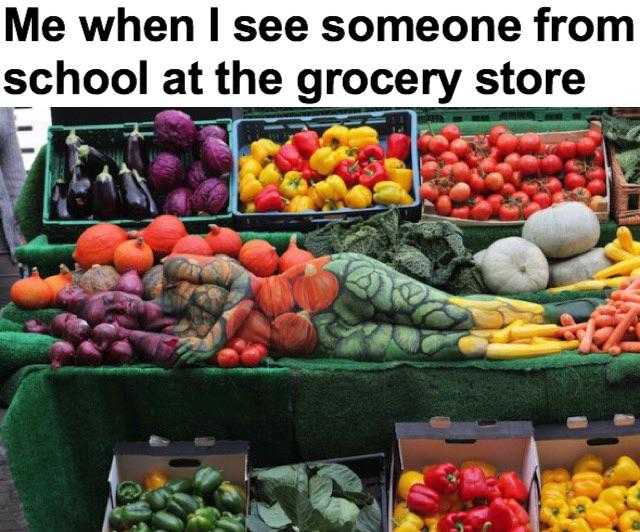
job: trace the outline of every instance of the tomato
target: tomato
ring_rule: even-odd
[[[427,181],[422,184],[420,189],[422,200],[427,200],[433,203],[438,199],[439,193],[437,186],[431,181]]]
[[[480,159],[480,157],[474,152],[470,152],[466,155],[465,160],[465,161],[469,166],[471,168],[476,168],[479,163]]]
[[[598,146],[602,143],[603,137],[602,133],[599,129],[591,128],[584,136],[589,138]]]
[[[526,133],[519,138],[517,149],[521,155],[528,154],[536,154],[540,152],[542,146],[542,142],[541,138],[538,134],[534,133]]]
[[[488,174],[494,172],[497,164],[495,159],[489,158],[483,158],[478,165],[478,169],[481,174]]]
[[[604,181],[598,179],[594,179],[589,182],[586,187],[589,192],[592,196],[597,195],[604,195],[606,191],[606,186]]]
[[[530,198],[525,192],[521,191],[518,191],[513,194],[512,195],[510,199],[514,202],[524,205],[528,204],[530,202]]]
[[[471,194],[471,189],[468,184],[463,182],[459,182],[452,187],[449,193],[451,200],[455,202],[464,202],[470,198]]]
[[[446,195],[441,195],[437,200],[435,205],[437,214],[443,216],[449,216],[452,210],[452,206],[451,199]]]
[[[511,153],[504,158],[504,162],[510,165],[514,170],[518,169],[519,165],[520,155],[517,153]]]
[[[492,147],[489,151],[488,157],[495,160],[496,162],[500,162],[504,159],[504,154],[496,147]]]
[[[525,220],[526,219],[527,219],[536,212],[537,212],[543,208],[544,208],[536,202],[534,201],[525,206],[523,212]]]
[[[423,164],[427,162],[433,162],[437,161],[436,157],[431,154],[426,154],[421,156],[421,164]]]
[[[585,170],[585,166],[582,162],[575,159],[570,159],[565,162],[564,169],[566,174],[571,173],[577,173],[582,174]]]
[[[240,356],[236,350],[228,348],[224,348],[217,352],[216,359],[219,366],[225,368],[230,368],[237,367],[240,362]]]
[[[510,164],[503,162],[500,163],[496,164],[495,171],[502,175],[506,182],[511,182],[514,171]]]
[[[525,193],[529,198],[531,198],[538,193],[540,188],[539,186],[539,182],[534,180],[525,180],[521,186],[521,191]]]
[[[606,175],[604,169],[596,166],[589,169],[586,174],[586,179],[589,181],[595,180],[599,180],[604,182],[606,179]]]
[[[518,168],[523,176],[528,176],[537,175],[539,171],[539,160],[536,156],[532,155],[523,155],[519,160]]]
[[[552,196],[547,192],[541,191],[537,193],[532,197],[532,203],[538,204],[541,208],[545,208],[549,207],[552,203]]]
[[[562,159],[558,156],[553,154],[549,154],[544,157],[540,162],[540,168],[543,174],[547,175],[551,175],[558,174],[563,168],[563,163]]]
[[[514,185],[510,183],[505,183],[502,188],[501,187],[500,193],[503,197],[507,198],[509,197],[516,192],[516,189]]]
[[[511,203],[506,203],[500,206],[498,215],[500,220],[505,221],[515,221],[521,218],[521,208],[517,204]]]
[[[575,158],[576,154],[576,143],[568,140],[564,140],[556,145],[555,150],[555,154],[565,161]]]
[[[471,175],[471,171],[467,163],[461,161],[453,164],[452,167],[452,175],[453,179],[457,182],[469,182]]]
[[[449,142],[447,138],[442,135],[434,135],[429,142],[429,151],[435,155],[439,155],[444,152],[448,150],[449,146]]]
[[[490,204],[492,211],[492,215],[497,216],[499,212],[500,207],[504,201],[504,197],[500,194],[492,194],[488,196],[486,201]]]
[[[268,349],[265,343],[252,343],[247,346],[249,347],[257,349],[263,359],[268,353]]]
[[[504,125],[500,124],[492,127],[489,132],[488,137],[488,141],[489,145],[494,146],[496,145],[498,139],[501,135],[509,132],[509,129]]]
[[[485,200],[479,200],[481,201],[476,201],[471,210],[470,214],[472,219],[479,221],[484,221],[488,220],[491,216],[493,212],[492,206],[490,202]]]
[[[516,151],[518,144],[518,138],[514,135],[510,133],[505,133],[499,136],[495,144],[499,151],[506,155],[510,154]]]
[[[429,161],[422,164],[421,169],[421,175],[423,179],[427,181],[435,178],[438,173],[439,168],[439,164],[435,161]]]
[[[439,155],[439,160],[446,164],[453,164],[459,161],[459,159],[457,155],[451,151],[446,151]]]
[[[472,173],[469,182],[471,189],[474,194],[479,194],[485,191],[485,184],[483,179],[476,173]]]
[[[244,367],[255,367],[259,365],[264,356],[262,356],[261,351],[253,345],[248,347],[240,354],[240,358],[241,362]]]
[[[427,153],[429,150],[429,144],[432,138],[432,135],[426,133],[422,133],[419,137],[417,142],[417,146],[420,153],[423,154]]]
[[[574,190],[576,188],[580,187],[584,187],[586,182],[585,178],[580,174],[572,172],[565,175],[564,180],[565,187],[570,190]]]
[[[591,197],[590,192],[586,188],[582,187],[578,187],[571,192],[571,196],[573,200],[581,202],[585,204],[585,205],[589,205]]]
[[[446,165],[439,167],[438,174],[439,177],[447,178],[451,177],[452,173],[452,165],[448,164],[444,164]]]
[[[593,155],[596,149],[597,145],[590,137],[585,136],[577,141],[576,145],[576,149],[577,155],[583,157],[587,157]]]
[[[463,206],[459,207],[456,207],[452,209],[451,213],[451,217],[463,219],[468,219],[470,215],[470,207],[468,206]]]
[[[553,194],[562,190],[562,182],[556,177],[547,177],[543,182],[544,187],[548,190],[550,194],[554,195]]]
[[[494,171],[486,175],[484,180],[486,189],[493,192],[497,192],[501,190],[504,185],[504,180],[503,175],[499,173]]]
[[[464,157],[470,152],[470,148],[469,144],[465,139],[458,138],[451,141],[450,146],[450,150],[454,153],[460,158]]]
[[[552,200],[553,204],[561,203],[565,201],[567,201],[567,196],[565,192],[563,191],[558,191],[552,195]]]
[[[593,165],[596,166],[600,167],[604,166],[604,157],[602,148],[599,147],[595,150],[592,162]]]
[[[238,352],[239,353],[243,351],[247,346],[247,342],[244,339],[240,338],[233,338],[228,342],[226,347],[230,348]]]
[[[450,142],[454,140],[459,138],[461,134],[459,127],[454,124],[447,124],[441,128],[440,133],[443,136]]]

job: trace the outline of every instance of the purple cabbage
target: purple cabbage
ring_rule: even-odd
[[[196,159],[190,166],[187,172],[186,180],[186,184],[191,190],[195,190],[200,184],[209,178],[214,176],[208,175],[205,171],[202,161]]]
[[[198,136],[198,130],[190,116],[182,111],[174,110],[165,110],[156,115],[154,121],[155,139],[158,144],[165,149],[179,152],[191,148]]]
[[[215,214],[224,209],[228,201],[229,193],[227,185],[221,180],[217,178],[212,178],[203,182],[192,195],[192,208],[195,213],[202,213]]]
[[[226,143],[228,143],[228,135],[226,129],[217,125],[209,125],[204,127],[198,131],[197,140],[201,146],[207,138],[212,137],[217,138],[221,140]]]
[[[185,175],[184,167],[180,158],[173,154],[168,152],[160,152],[149,166],[149,178],[155,191],[161,193],[167,193],[180,186],[184,179]]]
[[[232,154],[228,145],[222,140],[216,137],[207,137],[203,143],[201,150],[201,158],[203,162],[205,170],[211,174],[216,175],[221,175],[230,171],[232,164]]]
[[[165,214],[169,214],[177,216],[190,216],[192,209],[192,194],[191,190],[185,187],[179,187],[170,192],[167,197],[164,204],[163,210]]]

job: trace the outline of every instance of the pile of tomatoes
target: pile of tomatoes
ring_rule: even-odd
[[[602,132],[594,126],[576,141],[566,139],[554,144],[546,144],[542,136],[533,132],[515,136],[505,125],[496,125],[485,135],[477,136],[470,140],[463,139],[456,124],[447,124],[436,134],[422,132],[418,140],[418,147],[421,154],[422,198],[432,203],[438,215],[462,219],[484,221],[494,218],[504,221],[515,221],[527,218],[537,211],[563,201],[581,201],[597,212],[605,206],[606,184],[602,146]]]

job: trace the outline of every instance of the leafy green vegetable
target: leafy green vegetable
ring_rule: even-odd
[[[318,510],[324,509],[329,503],[333,490],[333,482],[329,477],[317,475],[310,479],[309,484],[309,497],[311,505]]]
[[[636,148],[640,146],[640,121],[632,119],[614,116],[606,113],[602,115],[602,124],[604,135],[618,150],[624,150],[632,148]]]
[[[343,491],[347,492],[351,491],[360,492],[363,490],[362,480],[351,470],[347,467],[341,464],[327,464],[318,468],[317,475],[328,477],[336,483]]]
[[[274,529],[278,529],[283,528],[292,523],[291,521],[279,503],[275,503],[273,506],[269,506],[259,503],[257,506],[258,514],[265,524]]]

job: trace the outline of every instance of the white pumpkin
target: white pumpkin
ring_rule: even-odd
[[[474,261],[477,266],[481,266],[484,259],[484,254],[485,256],[486,249],[477,252],[473,255],[473,259]]]
[[[606,257],[603,248],[598,247],[575,257],[555,263],[550,265],[550,286],[555,287],[568,285],[592,278],[594,273],[611,265],[612,261]]]
[[[562,202],[537,212],[524,222],[522,237],[538,246],[548,258],[569,258],[586,252],[595,247],[600,237],[600,226],[597,216],[590,208],[579,202]]]
[[[543,290],[547,287],[549,276],[549,268],[547,260],[541,250],[529,241],[519,237],[509,237],[494,242],[485,252],[482,260],[481,269],[486,286],[495,294],[505,294]]]

